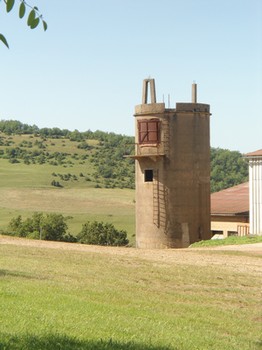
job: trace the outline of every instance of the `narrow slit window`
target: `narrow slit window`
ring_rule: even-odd
[[[146,169],[144,173],[144,181],[147,182],[152,182],[153,180],[153,170],[151,169]]]

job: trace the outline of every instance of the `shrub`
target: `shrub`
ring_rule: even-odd
[[[93,147],[87,144],[86,141],[81,142],[80,144],[78,144],[77,148],[80,149],[88,150],[93,148]]]
[[[101,245],[106,246],[126,246],[129,242],[127,238],[127,233],[123,230],[118,230],[110,223],[106,223],[94,221],[92,222],[89,221],[83,224],[81,232],[78,234],[77,238],[80,243],[89,244]]]
[[[77,238],[71,234],[70,233],[66,233],[63,237],[63,242],[74,243],[78,242],[77,241]]]
[[[24,236],[21,234],[22,220],[21,214],[15,218],[12,218],[10,222],[9,221],[8,230],[8,234],[15,236]]]
[[[10,158],[9,161],[11,164],[20,163],[20,161],[18,159],[14,158]]]
[[[51,185],[57,187],[61,187],[59,188],[63,187],[58,181],[52,180]]]
[[[46,215],[43,221],[42,219],[41,227],[41,231],[42,239],[47,240],[58,241],[62,241],[68,227],[62,214],[57,214],[51,213]]]
[[[67,218],[65,218],[62,214],[58,214],[52,213],[44,215],[43,213],[34,213],[32,218],[28,218],[23,222],[21,215],[11,220],[8,227],[8,233],[9,235],[39,239],[57,241],[75,242],[76,241],[71,234],[66,233],[68,227],[66,222]]]

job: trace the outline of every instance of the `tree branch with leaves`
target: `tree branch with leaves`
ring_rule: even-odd
[[[20,19],[24,18],[25,15],[27,11],[27,9],[29,10],[27,18],[27,24],[31,29],[35,29],[42,21],[43,28],[45,32],[47,29],[47,24],[44,20],[42,15],[39,11],[39,10],[36,6],[32,6],[29,4],[24,0],[18,0],[20,1],[19,12],[19,17]],[[8,13],[12,11],[15,4],[15,0],[4,0],[3,2],[5,3],[6,7],[6,12]],[[0,40],[8,49],[9,47],[8,43],[4,35],[0,33]]]

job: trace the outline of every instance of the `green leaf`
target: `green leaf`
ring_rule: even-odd
[[[9,47],[8,43],[5,37],[1,34],[0,35],[0,41],[2,41],[5,45],[8,49]]]
[[[36,14],[34,9],[32,9],[29,14],[27,22],[28,26],[30,26],[31,28],[32,23],[35,19],[35,16]]]
[[[26,7],[24,1],[22,1],[19,8],[19,18],[23,18],[25,14],[26,10]]]
[[[30,26],[31,29],[33,29],[37,27],[38,26],[40,19],[39,21],[39,17],[38,17],[34,20],[33,20]]]
[[[9,12],[11,11],[14,5],[15,1],[16,0],[7,0],[6,3],[6,11]]]
[[[43,22],[44,31],[48,30],[47,29],[47,24],[43,19],[42,24]]]

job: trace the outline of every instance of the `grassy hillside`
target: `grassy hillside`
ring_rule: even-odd
[[[34,241],[30,244],[42,244],[42,248],[35,246],[22,246],[20,238],[15,245],[4,244],[4,238],[0,236],[0,255],[1,259],[0,276],[0,349],[17,350],[89,349],[108,350],[199,350],[258,350],[261,339],[261,308],[261,283],[259,271],[261,260],[259,256],[242,253],[215,251],[146,251],[124,248],[92,247],[88,246]],[[22,240],[28,245],[29,240]]]
[[[98,169],[94,162],[98,153],[105,149],[100,145],[98,140],[88,140],[89,149],[77,148],[81,142],[73,141],[68,138],[43,138],[38,135],[8,135],[0,133],[1,140],[0,153],[0,230],[6,229],[10,219],[20,214],[25,218],[31,216],[34,211],[61,213],[72,217],[68,222],[70,232],[75,235],[80,231],[83,223],[89,220],[95,220],[113,223],[117,228],[127,230],[130,243],[134,244],[134,201],[135,195],[133,189],[124,188],[130,181],[129,176],[121,177],[105,178],[99,174]],[[9,155],[14,149],[17,153],[12,157],[7,158],[9,149]],[[119,165],[125,170],[125,165],[120,165],[125,161],[122,156]],[[52,185],[54,180],[59,186]]]
[[[7,135],[0,131],[0,160],[7,160],[10,165],[6,170],[11,172],[11,176],[17,174],[17,170],[24,164],[28,167],[21,167],[21,172],[17,178],[18,183],[26,180],[40,187],[51,186],[53,181],[60,183],[57,187],[74,188],[85,187],[122,188],[134,188],[134,166],[129,166],[135,162],[122,156],[125,154],[129,154],[133,145],[128,137],[119,135],[103,133],[106,141],[91,139],[86,139],[60,136],[52,137],[46,137],[39,134],[18,134]],[[5,180],[2,186],[6,186]]]

